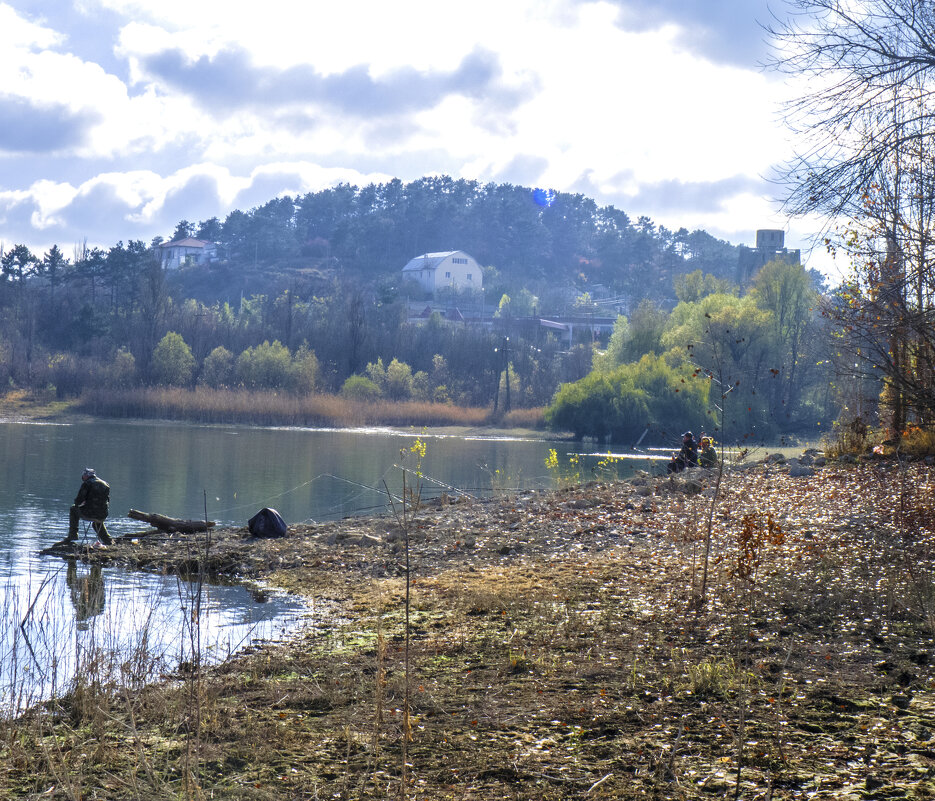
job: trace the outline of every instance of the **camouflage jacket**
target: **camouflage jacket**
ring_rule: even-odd
[[[93,476],[83,481],[75,499],[75,505],[80,507],[80,515],[95,519],[103,519],[108,516],[109,508],[109,496],[110,488],[108,484],[97,476]]]
[[[702,449],[699,455],[699,465],[706,468],[715,467],[718,465],[718,456],[716,451],[713,446],[710,446]]]

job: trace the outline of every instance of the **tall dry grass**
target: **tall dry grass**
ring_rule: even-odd
[[[191,584],[176,579],[177,602],[156,586],[123,587],[116,595],[106,593],[100,566],[78,565],[73,560],[30,582],[24,591],[12,576],[0,585],[0,740],[7,745],[0,758],[0,774],[16,773],[17,798],[47,795],[50,776],[58,790],[56,796],[76,800],[95,797],[97,763],[103,760],[118,764],[112,752],[116,740],[133,751],[132,766],[118,781],[128,787],[128,797],[205,799],[201,790],[205,723],[214,716],[213,698],[203,684],[203,668],[230,658],[222,632],[203,632],[203,572]],[[180,747],[156,754],[135,723],[142,712],[164,719],[166,730]],[[178,668],[179,682],[152,684]]]
[[[183,420],[200,423],[346,427],[374,425],[405,426],[483,426],[495,424],[512,427],[541,428],[544,424],[543,409],[518,409],[495,419],[489,409],[416,401],[391,402],[387,401],[363,402],[328,394],[301,396],[284,393],[237,390],[218,390],[199,387],[193,390],[177,388],[147,388],[128,390],[96,390],[86,393],[76,407],[78,411],[105,417]]]

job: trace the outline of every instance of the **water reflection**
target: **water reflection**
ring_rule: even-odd
[[[279,593],[265,593],[266,601],[260,604],[246,587],[205,585],[201,589],[171,576],[154,576],[95,565],[89,566],[72,559],[48,565],[45,573],[9,576],[0,596],[0,715],[13,715],[42,700],[69,692],[77,683],[117,681],[133,687],[148,682],[197,654],[207,663],[225,659],[248,641],[279,638],[296,626],[308,610],[299,600]],[[194,613],[197,598],[199,614]]]
[[[99,564],[93,564],[79,575],[76,558],[68,558],[67,563],[66,584],[70,591],[70,597],[75,610],[76,623],[78,631],[87,631],[89,619],[102,613],[105,606],[105,593],[102,569]]]

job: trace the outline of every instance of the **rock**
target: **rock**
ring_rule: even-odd
[[[905,694],[894,694],[890,699],[890,703],[898,709],[903,710],[907,710],[911,703],[912,695],[907,693]]]
[[[785,457],[780,453],[777,452],[766,457],[766,462],[772,464],[784,464],[786,461]]]
[[[702,483],[694,479],[687,479],[681,483],[680,490],[687,495],[696,495],[701,493],[704,487]]]
[[[907,687],[915,680],[916,676],[908,670],[903,670],[895,677],[898,684],[903,687]]]
[[[815,470],[811,467],[798,463],[790,466],[789,473],[789,477],[809,477],[815,475]]]
[[[360,538],[357,543],[360,547],[372,547],[377,546],[382,544],[381,540],[376,537],[366,534],[362,534]]]
[[[597,501],[589,498],[578,498],[568,504],[569,508],[580,509],[592,508],[597,505]]]
[[[885,782],[881,779],[871,774],[866,777],[865,783],[865,787],[868,792],[872,792],[884,786]]]

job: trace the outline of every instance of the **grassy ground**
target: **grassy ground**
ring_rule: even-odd
[[[65,415],[77,414],[76,408],[77,400],[62,401],[47,397],[39,397],[24,390],[13,390],[0,395],[0,419],[9,420],[36,420],[51,419]]]
[[[935,488],[929,467],[878,465],[828,466],[812,476],[791,477],[783,466],[760,466],[727,474],[715,500],[713,476],[697,472],[674,480],[649,478],[420,509],[407,528],[390,519],[351,520],[294,529],[284,540],[251,540],[243,530],[216,532],[206,552],[204,539],[154,535],[85,557],[163,570],[192,570],[202,564],[217,572],[267,580],[308,597],[315,607],[308,626],[290,642],[260,646],[213,669],[186,671],[138,690],[80,682],[71,694],[1,729],[0,796],[30,798],[216,798],[249,799],[384,798],[402,793],[411,798],[516,798],[935,798],[935,596],[932,570]],[[412,595],[407,683],[405,625],[405,533],[411,532]],[[704,590],[706,530],[710,519],[712,536]]]

